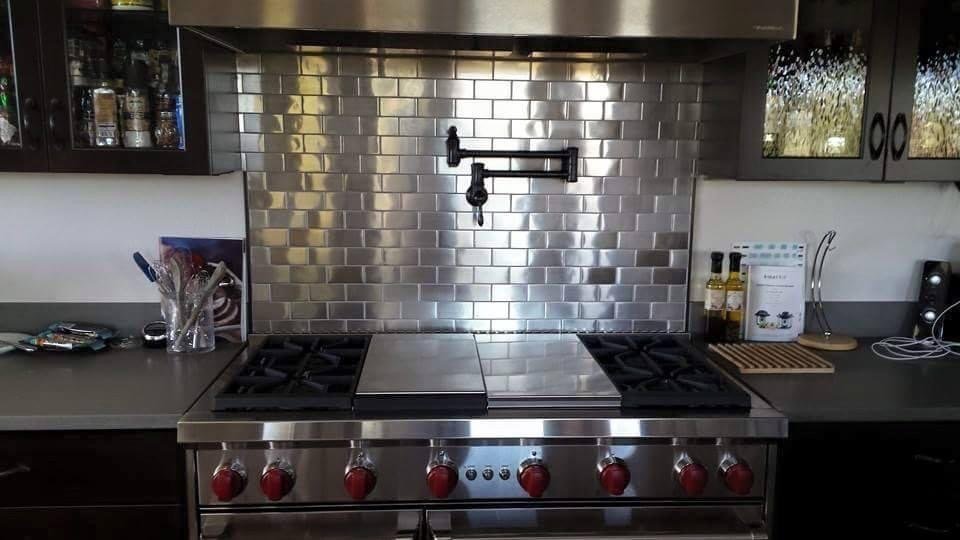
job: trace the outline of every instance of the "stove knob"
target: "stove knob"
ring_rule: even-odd
[[[365,467],[359,466],[354,466],[345,474],[344,481],[344,488],[353,500],[363,500],[372,492],[376,485],[376,476],[373,471]]]
[[[619,496],[624,493],[631,480],[631,474],[629,469],[623,460],[616,458],[607,458],[600,463],[599,481],[604,490],[610,495]]]
[[[288,465],[280,463],[273,463],[266,468],[260,478],[260,487],[265,496],[271,501],[279,501],[292,490],[294,483],[294,477],[292,469]]]
[[[455,488],[458,482],[458,473],[456,469],[447,465],[436,465],[431,467],[427,475],[427,483],[429,490],[435,499],[446,499],[452,492]]]
[[[724,458],[720,465],[720,472],[726,486],[733,493],[739,495],[747,495],[751,492],[754,481],[754,473],[746,463],[730,456]]]
[[[702,465],[685,456],[678,461],[674,469],[678,483],[682,489],[688,496],[695,497],[702,494],[707,484],[709,475],[707,469]]]
[[[239,495],[243,490],[245,486],[245,478],[241,468],[222,465],[215,472],[211,480],[211,487],[213,492],[219,501],[224,502],[228,502]]]
[[[545,465],[538,461],[529,460],[523,463],[517,476],[518,481],[523,489],[530,497],[537,498],[541,497],[548,487],[550,482],[550,474]]]

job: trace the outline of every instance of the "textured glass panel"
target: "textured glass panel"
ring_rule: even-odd
[[[864,48],[872,10],[870,1],[849,1],[803,2],[800,17],[801,27],[796,41],[773,46],[770,53],[762,149],[764,157],[812,157],[855,158],[860,156],[868,59]]]
[[[14,70],[13,66],[14,56],[10,28],[10,18],[8,2],[4,0],[0,0],[0,25],[2,25],[2,33],[0,33],[0,147],[20,147],[20,127],[18,117],[16,81],[14,79]]]
[[[925,23],[921,31],[919,48],[909,151],[911,158],[960,158],[960,2],[953,0],[929,1]]]

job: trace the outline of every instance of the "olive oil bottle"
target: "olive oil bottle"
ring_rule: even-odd
[[[732,252],[729,256],[729,274],[724,287],[726,296],[724,313],[725,323],[725,342],[739,342],[741,337],[744,303],[745,296],[744,292],[745,288],[740,274],[742,254],[737,252]]]
[[[722,276],[724,253],[720,252],[711,252],[711,275],[706,284],[704,313],[705,321],[704,338],[709,343],[719,343],[724,341],[726,332],[724,315],[726,300],[726,293],[725,286]]]

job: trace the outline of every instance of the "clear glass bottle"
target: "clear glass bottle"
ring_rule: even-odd
[[[106,61],[101,58],[99,73],[99,86],[93,90],[93,99],[95,127],[95,146],[100,147],[116,147],[120,145],[119,121],[117,92],[112,88],[112,81],[109,76]]]
[[[712,252],[711,257],[711,274],[709,279],[706,283],[704,313],[705,320],[704,337],[708,343],[719,343],[725,340],[725,325],[724,314],[726,299],[726,292],[724,282],[722,278],[722,269],[724,257],[724,252]]]
[[[737,342],[741,341],[745,291],[744,283],[741,278],[741,264],[742,254],[738,252],[732,252],[729,256],[729,274],[724,286],[726,297],[724,314],[725,322],[725,342]]]
[[[123,108],[124,146],[128,148],[148,148],[153,146],[151,135],[151,120],[149,92],[146,81],[147,75],[147,67],[145,63],[135,60],[131,60],[128,65],[127,70],[126,89]]]

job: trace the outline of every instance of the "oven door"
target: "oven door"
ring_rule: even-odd
[[[201,513],[200,538],[207,539],[240,540],[312,540],[316,539],[333,540],[347,539],[414,540],[420,537],[422,511],[416,510],[356,510],[346,511],[227,513]]]
[[[455,511],[427,511],[427,519],[436,540],[537,539],[557,539],[590,538],[594,540],[644,540],[648,539],[703,540],[766,539],[767,535],[760,521],[759,507],[701,507],[636,507],[570,508],[562,507],[459,510]]]

